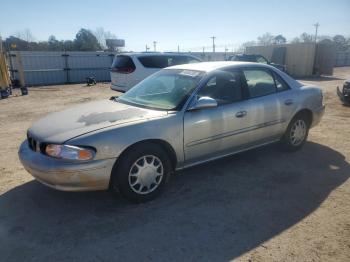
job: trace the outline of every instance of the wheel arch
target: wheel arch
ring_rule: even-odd
[[[166,152],[168,156],[172,166],[172,170],[174,171],[177,165],[177,156],[175,151],[171,144],[164,140],[160,139],[146,139],[134,143],[128,146],[128,147],[124,149],[117,159],[112,169],[110,181],[110,185],[113,178],[113,176],[112,175],[120,162],[127,153],[134,148],[139,146],[143,144],[151,144],[159,146]]]
[[[313,115],[312,110],[311,110],[307,108],[302,108],[304,109],[301,109],[295,113],[293,117],[290,121],[290,122],[298,116],[302,115],[306,117],[309,123],[308,123],[310,128],[312,125],[313,119]]]

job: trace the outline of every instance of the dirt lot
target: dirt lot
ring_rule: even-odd
[[[312,79],[305,82],[321,85],[324,91],[327,111],[320,125],[311,130],[309,141],[301,151],[294,153],[282,153],[273,145],[186,170],[172,177],[167,189],[162,197],[152,202],[140,205],[133,205],[108,192],[72,193],[55,191],[39,184],[20,165],[17,155],[18,148],[32,122],[50,112],[92,100],[106,98],[117,93],[110,90],[108,84],[100,84],[91,88],[79,85],[31,88],[29,96],[11,98],[0,102],[0,261],[61,261],[70,260],[93,261],[226,261],[236,259],[240,261],[350,261],[350,157],[350,109],[341,105],[336,95],[336,86],[342,84],[344,78],[350,77],[350,68],[338,68],[333,78]]]

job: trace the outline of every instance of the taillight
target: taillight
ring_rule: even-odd
[[[120,73],[127,74],[131,73],[135,71],[135,68],[131,67],[121,67],[117,68],[111,68],[111,71],[114,72]]]

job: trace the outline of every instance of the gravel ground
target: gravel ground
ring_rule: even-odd
[[[274,145],[243,153],[183,171],[173,176],[165,193],[154,201],[139,205],[130,204],[119,196],[108,192],[69,193],[52,190],[36,182],[22,167],[17,156],[18,148],[32,122],[49,113],[80,103],[109,97],[117,94],[110,90],[108,84],[99,84],[93,87],[80,85],[53,86],[38,88],[31,88],[27,97],[14,96],[0,103],[0,261],[144,261],[227,261],[235,259],[239,261],[350,261],[350,126],[350,107],[343,107],[336,96],[336,86],[341,85],[346,77],[350,77],[350,68],[336,68],[333,78],[306,79],[302,81],[321,86],[325,93],[326,113],[321,123],[310,132],[309,141],[301,151],[294,153],[283,153]]]

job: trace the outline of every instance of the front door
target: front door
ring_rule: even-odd
[[[217,157],[230,153],[236,148],[245,143],[249,143],[249,133],[243,131],[249,126],[246,115],[250,113],[248,107],[249,101],[244,99],[241,75],[238,71],[219,71],[214,74],[209,79],[205,85],[199,90],[195,99],[202,97],[211,97],[217,101],[218,106],[214,108],[204,109],[193,111],[186,111],[184,117],[184,141],[185,163],[187,165]]]

